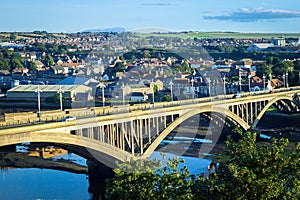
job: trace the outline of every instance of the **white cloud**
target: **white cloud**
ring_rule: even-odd
[[[203,18],[207,20],[231,21],[240,22],[248,22],[263,21],[267,21],[277,19],[296,18],[300,18],[300,11],[291,10],[271,9],[256,8],[256,9],[243,8],[232,12],[228,15],[205,16]]]

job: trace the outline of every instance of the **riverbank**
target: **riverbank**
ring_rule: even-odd
[[[88,172],[88,167],[84,166],[74,163],[71,161],[63,159],[54,160],[50,159],[46,159],[38,157],[34,157],[30,156],[26,153],[20,152],[15,152],[10,149],[12,148],[0,148],[0,167],[3,168],[30,168],[51,169],[63,171],[66,171],[79,174],[87,174]]]

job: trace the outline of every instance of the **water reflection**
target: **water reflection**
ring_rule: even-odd
[[[164,153],[163,155],[165,156],[165,160],[167,160],[171,158],[177,157],[180,158],[178,159],[183,158],[185,162],[184,163],[188,168],[191,174],[197,175],[198,174],[205,172],[205,171],[211,162],[211,160],[202,158],[191,157],[185,156],[179,156],[169,153]],[[160,152],[154,152],[151,156],[152,160],[153,159],[163,160],[162,156]]]
[[[63,162],[70,161],[82,166],[89,166],[88,175],[82,174],[71,173],[64,171],[34,168],[18,169],[2,169],[1,172],[0,189],[1,199],[94,199],[104,199],[105,185],[105,179],[113,177],[112,169],[94,161],[88,160],[75,154],[70,152],[64,155],[59,154],[64,150],[51,146],[44,146],[26,144],[13,148],[11,153],[16,151],[18,155],[22,154],[25,156],[31,155],[40,160],[45,157],[44,161],[51,160],[59,162]],[[211,160],[206,159],[202,159],[184,156],[181,157],[185,159],[185,162],[192,174],[198,174],[204,172]],[[169,147],[173,145],[182,144],[186,142],[191,143],[210,143],[210,140],[199,139],[184,137],[174,137],[172,138],[168,138],[162,142],[161,147],[166,145],[167,142]],[[160,152],[158,151],[152,154],[151,159],[162,159]],[[175,155],[171,153],[165,153],[165,159],[175,157]],[[36,163],[32,163],[32,167],[40,167],[33,165]]]
[[[84,158],[76,154],[72,153],[69,153],[67,154],[53,157],[54,162],[55,161],[62,160],[68,160],[73,162],[74,163],[79,164],[77,165],[87,166],[87,159]]]
[[[76,174],[62,171],[43,169],[30,168],[32,169],[1,169],[0,188],[1,199],[9,200],[38,199],[89,199],[90,195],[88,192],[88,182],[85,175],[81,174]]]

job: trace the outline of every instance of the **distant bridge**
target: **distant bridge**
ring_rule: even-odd
[[[114,166],[116,160],[123,161],[134,159],[143,159],[149,157],[162,141],[178,126],[186,120],[196,115],[200,114],[214,120],[216,125],[222,126],[225,124],[231,126],[239,126],[246,130],[257,127],[258,123],[267,110],[272,106],[282,113],[300,113],[300,88],[277,90],[274,94],[259,93],[246,93],[240,98],[232,98],[232,95],[220,96],[190,100],[167,102],[163,102],[152,104],[143,104],[131,106],[123,106],[110,109],[110,113],[100,116],[97,115],[73,121],[63,122],[51,122],[35,125],[9,128],[0,130],[0,146],[23,143],[21,142],[41,142],[67,144],[85,147],[93,151],[97,158],[107,165]]]

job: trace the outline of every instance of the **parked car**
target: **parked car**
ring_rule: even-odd
[[[241,98],[241,94],[239,93],[237,93],[233,95],[233,98]]]
[[[76,117],[74,116],[68,116],[63,118],[62,117],[62,121],[71,121],[76,120]]]

